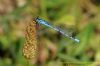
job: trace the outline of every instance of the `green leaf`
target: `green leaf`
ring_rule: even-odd
[[[80,42],[77,47],[74,51],[74,54],[75,56],[80,54],[85,51],[86,47],[87,49],[88,43],[89,41],[94,28],[94,25],[91,23],[89,24],[84,28],[83,32],[81,32],[78,36],[80,40]]]

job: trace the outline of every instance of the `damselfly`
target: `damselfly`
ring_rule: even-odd
[[[63,35],[79,43],[80,41],[80,40],[71,36],[70,36],[63,31],[59,29],[51,24],[47,22],[46,21],[39,18],[35,18],[35,22],[37,22],[46,26],[55,30],[59,32]]]

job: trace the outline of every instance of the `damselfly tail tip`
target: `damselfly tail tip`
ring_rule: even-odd
[[[74,39],[75,41],[79,43],[81,41],[78,39]]]

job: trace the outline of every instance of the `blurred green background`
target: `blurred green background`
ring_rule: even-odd
[[[0,0],[0,66],[29,66],[27,61],[28,60],[24,58],[22,54],[22,48],[25,40],[23,31],[25,23],[29,21],[33,18],[37,16],[38,16],[47,21],[55,25],[56,26],[61,27],[66,33],[70,33],[68,34],[78,38],[80,41],[80,43],[77,43],[65,37],[52,29],[40,25],[40,29],[38,31],[39,34],[38,37],[39,44],[41,45],[40,56],[34,65],[29,65],[32,66],[68,66],[69,63],[69,66],[99,66],[100,64],[100,0]]]

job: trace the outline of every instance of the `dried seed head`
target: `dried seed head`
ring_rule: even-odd
[[[25,40],[26,38],[25,43],[23,47],[23,54],[26,59],[36,59],[38,50],[37,40],[36,31],[36,22],[34,20],[32,23],[32,21],[28,23],[27,24],[25,31]]]

